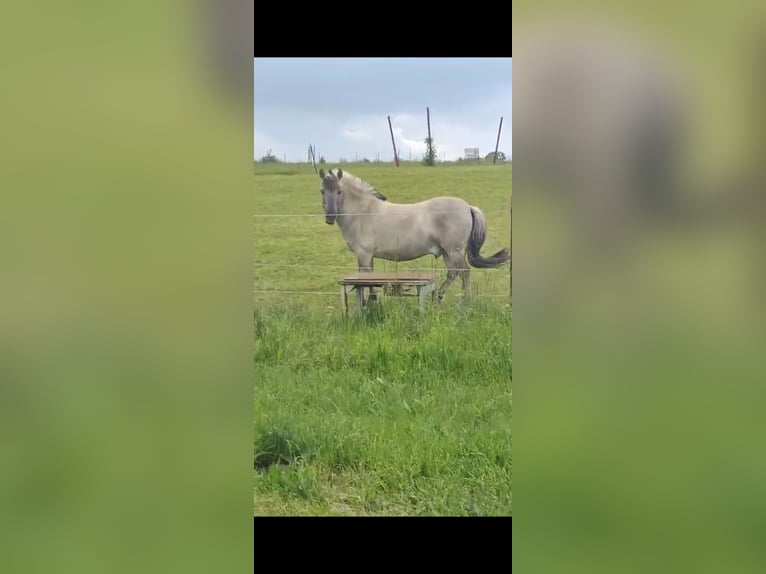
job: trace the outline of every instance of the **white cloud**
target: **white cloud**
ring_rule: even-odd
[[[363,129],[348,128],[341,130],[340,135],[345,138],[351,141],[356,142],[367,142],[374,141],[374,138],[371,133]]]

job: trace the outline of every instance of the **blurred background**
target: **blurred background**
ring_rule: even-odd
[[[252,87],[253,3],[243,2],[144,2],[120,4],[76,1],[67,3],[12,3],[2,8],[2,136],[0,140],[0,449],[0,569],[6,572],[252,572]]]
[[[514,105],[515,363],[514,562],[523,571],[612,572],[647,571],[753,571],[762,570],[766,467],[762,450],[764,389],[764,261],[763,254],[766,19],[763,5],[755,2],[710,3],[646,2],[629,7],[598,3],[522,2],[513,5]]]

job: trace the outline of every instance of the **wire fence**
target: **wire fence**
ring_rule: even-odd
[[[278,217],[282,218],[299,217],[326,217],[326,213],[307,213],[305,214],[254,214],[253,218],[267,218]],[[371,212],[353,213],[346,212],[342,214],[339,214],[338,217],[349,216],[361,216],[372,217],[376,216],[381,217],[392,217],[392,215],[387,213],[369,213]],[[455,210],[438,210],[436,211],[429,211],[428,214],[454,214]]]
[[[270,267],[277,269],[330,269],[334,270],[359,271],[361,272],[358,265],[309,265],[301,263],[256,263],[255,267],[265,268]],[[446,267],[442,265],[436,265],[432,267],[403,267],[393,266],[389,263],[388,265],[378,265],[374,272],[395,273],[398,271],[416,271],[438,273],[449,271],[465,271],[466,267]],[[482,269],[479,271],[495,272],[495,269]],[[468,269],[473,272],[475,269]]]
[[[358,266],[350,266],[287,264],[255,264],[255,269],[265,269],[269,268],[278,269],[318,269],[334,271],[345,271],[355,274],[360,272]],[[338,296],[340,291],[330,291],[295,289],[254,289],[254,293],[261,295],[271,294],[276,295],[307,295]],[[384,266],[378,266],[375,272],[390,273],[394,275],[398,272],[411,272],[432,273],[437,276],[437,281],[443,278],[450,269],[445,267],[438,268],[416,267],[389,269]],[[510,292],[505,294],[496,294],[484,293],[485,286],[474,279],[471,288],[472,296],[480,298],[503,299],[510,299]],[[510,280],[510,269],[507,276]],[[455,271],[462,271],[456,267]],[[256,276],[257,280],[262,278]]]
[[[318,295],[338,297],[340,292],[341,291],[312,291],[290,290],[278,290],[254,290],[254,293],[263,294],[288,295]],[[507,294],[503,295],[499,295],[476,293],[471,293],[472,297],[495,299],[510,299],[510,295]]]
[[[255,288],[252,293],[260,295],[282,295],[286,296],[303,295],[331,296],[338,297],[340,292],[339,290],[332,291],[326,290],[308,289],[283,289],[279,288],[267,289]],[[511,292],[501,294],[497,293],[495,288],[490,294],[485,291],[486,287],[474,279],[471,286],[471,296],[476,298],[487,299],[511,299]],[[358,272],[358,267],[322,266],[314,266],[292,265],[281,266],[271,265],[264,265],[260,267],[274,267],[279,268],[286,267],[303,268],[303,267],[327,269],[343,269],[351,271]],[[447,269],[410,268],[416,271],[425,272],[433,272],[437,277],[437,285],[439,279],[443,279]],[[385,273],[395,273],[403,270],[399,269],[395,271],[382,271]],[[507,277],[510,279],[510,272]],[[461,283],[456,280],[456,284]]]
[[[406,272],[430,272],[441,278],[450,271],[464,271],[466,268],[449,268],[443,265],[439,265],[434,261],[430,267],[404,265],[403,267],[399,263],[381,260],[374,271],[387,273]],[[343,271],[355,273],[360,272],[358,265],[316,265],[300,263],[261,263],[256,260],[254,264],[254,269],[289,269]],[[329,291],[293,289],[254,289],[254,294],[265,295],[300,295],[339,296],[339,291]],[[483,287],[477,290],[478,285],[472,284],[471,296],[485,299],[511,299],[510,280],[511,272],[509,267],[507,272],[509,280],[509,292],[505,294],[498,294],[482,293]],[[326,217],[325,212],[320,213],[272,214],[253,214],[253,218],[289,218]],[[376,213],[355,213],[347,215],[376,216],[383,216],[386,214]],[[441,213],[455,213],[451,211],[441,211]]]

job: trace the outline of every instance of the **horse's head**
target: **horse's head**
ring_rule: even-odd
[[[322,192],[322,202],[326,217],[326,222],[329,226],[335,223],[340,205],[342,193],[339,183],[343,175],[343,171],[339,168],[335,174],[331,172],[325,174],[324,169],[320,169],[319,176],[322,183],[321,194]]]

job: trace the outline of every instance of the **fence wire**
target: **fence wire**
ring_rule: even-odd
[[[298,264],[265,264],[255,263],[254,268],[291,268],[312,269],[345,270],[359,272],[358,266],[349,265],[345,266]],[[396,267],[392,269],[384,265],[377,266],[374,272],[388,272],[392,273],[401,272],[433,272],[439,274],[449,271],[462,271],[466,268],[450,268],[442,266],[428,267]],[[480,269],[472,268],[470,272],[481,271],[485,271],[491,273],[495,271],[494,269]]]
[[[265,218],[280,217],[284,218],[297,217],[325,217],[326,213],[306,213],[304,214],[253,214],[253,218]],[[362,212],[363,213],[345,213],[337,215],[340,216],[364,216],[368,217],[377,216],[384,216],[391,217],[391,214]],[[438,210],[440,211],[430,211],[429,214],[454,214],[454,211]],[[486,214],[484,210],[481,211]]]
[[[337,270],[359,272],[358,266],[348,265],[315,265],[294,263],[288,264],[255,263],[253,267],[264,269],[270,268],[275,269],[291,268]],[[395,273],[399,271],[416,272],[430,272],[442,276],[449,271],[461,271],[465,269],[449,268],[443,266],[423,267],[403,267],[395,266],[392,270],[385,263],[375,271]],[[280,289],[254,289],[254,294],[291,295],[304,295],[339,296],[339,291],[284,290]],[[253,218],[290,218],[325,217],[326,213],[278,214],[253,214]],[[472,293],[472,297],[494,299],[510,299],[512,295],[493,295],[477,293]],[[379,213],[353,213],[344,215],[363,216],[383,216],[387,214]],[[440,211],[432,213],[454,213],[451,211]]]
[[[265,294],[277,294],[294,295],[298,294],[317,295],[321,295],[339,297],[340,291],[310,291],[288,290],[254,290],[254,293]],[[472,297],[485,298],[505,298],[510,299],[510,295],[486,295],[479,293],[472,293]]]

